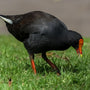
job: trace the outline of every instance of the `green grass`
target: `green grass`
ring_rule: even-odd
[[[53,51],[48,53],[48,57],[51,61],[57,65],[61,72],[61,74],[62,75],[58,76],[56,74],[46,62],[41,58],[40,54],[36,55],[35,56],[35,61],[37,72],[37,73],[35,76],[32,70],[31,65],[28,54],[22,43],[21,43],[11,36],[0,36],[0,90],[90,90],[90,38],[85,38],[84,41],[85,43],[83,47],[83,56],[82,58],[77,55],[75,50],[72,47],[65,51]],[[10,77],[12,81],[12,86],[11,84],[10,88],[8,84]]]

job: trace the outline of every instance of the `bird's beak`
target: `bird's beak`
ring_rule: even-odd
[[[79,48],[76,50],[78,55],[80,54],[81,58],[82,56],[82,50],[83,49]]]
[[[79,42],[79,47],[80,48],[76,49],[78,55],[79,53],[82,58],[82,49],[83,43],[83,39],[80,39]]]

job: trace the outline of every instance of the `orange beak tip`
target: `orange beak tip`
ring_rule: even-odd
[[[82,53],[80,56],[82,57]]]

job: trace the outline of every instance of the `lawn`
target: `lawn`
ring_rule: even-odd
[[[48,57],[51,61],[57,65],[61,72],[61,76],[57,76],[56,72],[52,70],[50,66],[41,58],[41,54],[39,54],[35,55],[35,61],[37,72],[37,73],[35,76],[32,70],[31,65],[28,54],[22,43],[16,40],[14,37],[10,36],[0,36],[0,90],[90,90],[90,38],[85,38],[84,41],[85,42],[83,48],[83,56],[82,58],[78,56],[76,52],[72,47],[65,51],[51,51],[47,53]],[[11,84],[9,87],[9,81],[11,78]]]

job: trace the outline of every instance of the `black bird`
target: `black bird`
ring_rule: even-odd
[[[82,37],[79,33],[75,32],[76,31],[68,30],[68,29],[64,23],[54,16],[44,12],[40,11],[33,11],[25,14],[17,15],[0,15],[0,18],[4,20],[8,29],[9,32],[17,39],[22,42],[23,42],[23,43],[29,54],[31,62],[32,68],[33,69],[35,74],[36,74],[36,71],[34,61],[34,54],[38,53],[42,53],[42,57],[53,69],[57,71],[58,74],[60,74],[60,72],[56,65],[55,65],[47,58],[46,53],[47,51],[54,50],[65,50],[69,48],[71,45],[75,50],[76,48],[77,53],[81,54],[82,55],[83,38]]]

